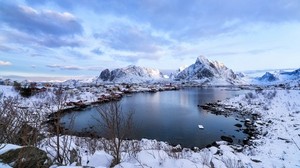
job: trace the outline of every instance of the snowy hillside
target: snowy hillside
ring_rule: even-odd
[[[108,81],[106,82],[126,83],[139,83],[151,81],[156,80],[163,79],[163,75],[159,70],[155,69],[148,68],[136,66],[135,65],[131,65],[124,68],[121,68],[115,69],[111,71],[107,69],[103,70],[100,75],[99,78],[101,80],[105,82]]]
[[[193,81],[198,81],[204,83],[219,84],[233,84],[239,81],[236,75],[232,70],[228,68],[223,64],[219,62],[215,61],[211,61],[206,58],[203,56],[199,56],[194,64],[191,65],[180,72],[179,72],[175,78],[176,80]]]

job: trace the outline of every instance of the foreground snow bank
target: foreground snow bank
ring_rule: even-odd
[[[137,144],[136,151],[132,150],[128,152],[125,149],[122,153],[122,159],[120,164],[115,166],[117,168],[151,167],[158,167],[167,168],[172,167],[176,168],[205,167],[203,168],[214,167],[219,168],[242,167],[240,166],[250,167],[254,163],[246,155],[240,152],[235,151],[236,147],[229,145],[224,141],[217,142],[216,145],[209,148],[194,151],[186,148],[182,149],[179,145],[175,147],[171,146],[164,142],[161,142],[154,140],[143,139],[139,141],[135,141]],[[77,139],[72,141],[70,145],[81,155],[81,166],[90,166],[98,168],[103,167],[109,167],[112,161],[113,157],[101,149],[101,145],[97,145],[94,152],[90,151],[86,139],[84,140],[77,137]],[[53,165],[52,168],[75,168],[76,163],[74,163],[69,166],[57,166]],[[80,142],[78,143],[73,143],[73,141]],[[43,149],[49,151],[49,148],[47,149]]]

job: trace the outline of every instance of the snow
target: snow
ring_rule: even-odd
[[[21,146],[12,144],[0,144],[0,155],[1,155],[11,150],[15,150],[16,149],[21,148]],[[12,167],[6,164],[2,163],[1,164],[1,160],[0,162],[0,168],[10,168]]]
[[[10,168],[12,167],[6,164],[0,163],[0,168]]]
[[[204,126],[202,125],[198,125],[199,129],[204,129]]]
[[[113,158],[112,156],[108,154],[103,151],[98,151],[94,153],[89,159],[89,164],[88,162],[87,166],[100,167],[98,166],[103,167],[109,167],[111,162]]]
[[[5,153],[10,150],[14,150],[20,148],[21,148],[21,146],[12,144],[0,144],[0,155],[4,153]]]
[[[255,93],[255,97],[248,98],[241,96],[226,101],[223,103],[238,107],[242,106],[246,110],[261,115],[261,119],[257,122],[262,132],[267,133],[265,136],[261,135],[258,139],[252,140],[256,147],[249,147],[246,152],[249,156],[251,158],[262,161],[262,163],[253,163],[257,166],[272,167],[299,167],[300,163],[299,135],[300,125],[300,95],[298,90],[276,90],[272,91],[266,91]],[[260,125],[267,122],[268,124]]]
[[[0,85],[0,95],[3,94],[5,95],[3,96],[10,97],[14,97],[18,96],[18,93],[14,91],[13,87],[11,86]]]

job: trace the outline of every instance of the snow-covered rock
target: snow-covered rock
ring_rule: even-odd
[[[163,75],[159,70],[150,68],[141,67],[133,65],[131,65],[124,68],[118,68],[111,71],[110,71],[107,69],[103,70],[100,75],[99,78],[101,80],[106,82],[127,83],[139,83],[156,80],[163,79]]]
[[[211,61],[206,58],[203,56],[199,56],[194,64],[191,65],[180,72],[179,72],[175,78],[177,80],[193,81],[200,80],[203,82],[209,82],[213,83],[216,79],[219,80],[224,81],[224,83],[231,84],[235,83],[237,81],[237,77],[235,73],[230,69],[228,68],[223,64],[219,62],[215,61]]]

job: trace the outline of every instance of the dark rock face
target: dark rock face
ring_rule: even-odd
[[[204,78],[205,77],[210,78],[214,76],[214,73],[208,69],[206,68],[204,69],[200,72],[197,74],[198,79]]]
[[[110,81],[112,81],[117,78],[122,78],[120,77],[126,76],[126,73],[123,71],[119,69],[114,69],[116,70],[111,71]]]
[[[104,81],[110,80],[111,75],[109,69],[107,69],[103,70],[100,74],[100,79],[102,79]]]
[[[261,81],[272,82],[278,80],[277,76],[276,78],[275,75],[272,74],[268,72],[267,72],[261,77],[257,79]]]

